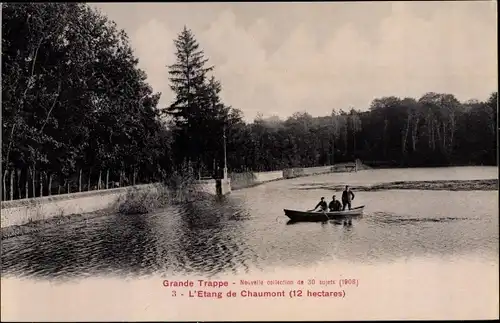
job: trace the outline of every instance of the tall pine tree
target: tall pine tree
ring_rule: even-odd
[[[202,151],[200,134],[197,127],[203,108],[200,104],[199,98],[204,88],[207,73],[214,68],[206,65],[208,61],[195,38],[191,30],[185,27],[174,41],[176,49],[176,62],[172,65],[168,66],[170,76],[171,88],[175,94],[174,102],[166,109],[166,113],[171,116],[176,127],[175,131],[176,143],[175,155],[177,163],[186,161],[193,162],[197,162]]]
[[[197,113],[199,109],[196,98],[203,89],[205,82],[207,73],[213,70],[212,66],[206,67],[208,60],[205,56],[203,50],[199,49],[199,45],[190,29],[185,26],[182,31],[174,41],[176,49],[176,62],[172,65],[168,65],[171,84],[170,86],[176,95],[175,101],[167,108],[167,113],[173,117],[177,126],[185,126]]]
[[[175,158],[177,163],[189,162],[198,172],[214,173],[216,167],[222,165],[223,149],[223,130],[230,118],[237,114],[231,114],[231,108],[223,104],[220,99],[221,85],[213,76],[209,77],[208,73],[212,71],[215,67],[206,65],[208,61],[191,31],[185,26],[174,42],[176,49],[176,62],[172,65],[168,66],[170,75],[171,87],[175,94],[175,98],[172,104],[166,109],[166,113],[172,117],[175,128]]]

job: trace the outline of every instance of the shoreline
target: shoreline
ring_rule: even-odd
[[[370,185],[349,185],[353,190],[358,191],[371,192],[389,190],[410,190],[455,191],[493,191],[498,190],[498,179],[482,179],[480,180],[447,180],[425,181],[399,181]],[[295,188],[299,190],[310,190],[323,189],[339,191],[343,189],[345,185],[328,185],[323,183],[321,184],[300,184],[303,186],[308,186],[310,187]]]
[[[56,227],[56,226],[84,221],[91,219],[118,214],[118,213],[108,209],[109,210],[101,210],[87,213],[66,215],[58,216],[42,220],[35,221],[22,225],[14,225],[2,228],[1,227],[0,234],[0,241],[24,235],[38,232],[48,228]]]

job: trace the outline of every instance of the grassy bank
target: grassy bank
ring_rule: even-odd
[[[371,185],[361,186],[351,185],[351,188],[355,191],[371,191],[394,190],[437,190],[460,191],[478,191],[476,190],[487,191],[498,190],[498,179],[488,179],[486,180],[450,180],[428,181],[400,181]],[[340,191],[344,190],[344,185],[333,185],[326,183],[311,183],[309,184],[303,184],[297,189],[304,190],[325,189],[329,190]]]

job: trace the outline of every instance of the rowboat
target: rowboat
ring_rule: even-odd
[[[285,215],[289,217],[291,221],[296,222],[315,222],[324,221],[346,217],[357,216],[362,215],[365,205],[353,208],[350,210],[329,212],[313,211],[300,211],[294,210],[284,209]]]

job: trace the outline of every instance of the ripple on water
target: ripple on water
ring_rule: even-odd
[[[99,217],[60,227],[49,228],[33,234],[2,240],[2,274],[31,277],[84,277],[114,275],[131,276],[185,274],[202,274],[210,276],[225,272],[250,272],[278,266],[300,267],[321,263],[349,262],[367,264],[383,263],[416,257],[459,257],[470,254],[490,259],[498,259],[498,193],[493,191],[472,192],[400,191],[372,192],[357,192],[355,201],[366,205],[365,216],[353,219],[352,226],[344,226],[342,222],[288,224],[283,212],[284,208],[306,209],[328,191],[299,191],[292,189],[296,183],[309,182],[314,178],[298,179],[293,183],[280,182],[235,192],[221,201],[205,200],[181,206],[173,206],[154,214]]]

